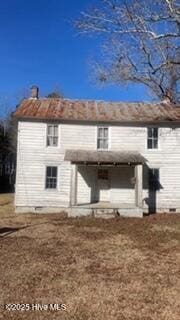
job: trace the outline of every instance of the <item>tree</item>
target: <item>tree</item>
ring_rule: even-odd
[[[0,183],[0,192],[14,191],[15,175],[16,153],[16,145],[17,131],[17,127],[15,123],[15,118],[14,120],[11,114],[9,118],[0,122]]]
[[[98,0],[100,4],[86,12],[81,12],[79,19],[74,23],[80,33],[98,35],[102,41],[102,53],[100,58],[95,64],[96,75],[101,82],[110,82],[118,84],[127,83],[136,83],[143,84],[149,88],[158,98],[163,99],[167,98],[172,102],[178,102],[180,99],[180,51],[179,43],[180,37],[180,11],[179,0],[155,0],[151,1],[143,0]]]
[[[56,90],[51,92],[45,97],[50,98],[64,98],[64,97],[63,93],[58,90]]]
[[[4,102],[1,102],[1,105],[3,112],[1,116],[0,123],[0,183],[0,192],[14,191],[15,175],[16,160],[17,138],[17,120],[14,116],[9,104],[6,104],[4,99]]]

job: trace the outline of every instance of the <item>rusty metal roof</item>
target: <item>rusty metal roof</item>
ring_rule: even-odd
[[[58,99],[30,99],[24,100],[15,112],[15,116],[20,119],[24,119],[54,121],[54,120],[63,121],[84,121],[107,122],[124,122],[128,121],[139,122],[180,121],[180,106],[176,106],[166,102],[152,104],[154,103],[132,103],[124,102],[120,103],[112,102],[80,100]]]
[[[69,161],[73,163],[87,163],[111,164],[122,164],[129,163],[127,164],[140,163],[145,163],[146,159],[139,153],[134,151],[104,151],[74,150],[70,149],[72,150],[66,150],[64,159],[65,161]]]

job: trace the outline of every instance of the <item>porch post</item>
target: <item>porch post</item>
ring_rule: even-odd
[[[70,165],[72,166],[71,171],[71,188],[70,201],[70,205],[72,206],[76,206],[77,204],[77,165],[75,164]]]
[[[142,168],[143,168],[142,164],[139,164],[135,166],[135,175],[136,181],[135,188],[135,192],[136,206],[140,208],[142,208],[143,192],[143,172]]]

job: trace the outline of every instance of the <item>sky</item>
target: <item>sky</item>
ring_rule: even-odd
[[[79,15],[81,11],[86,10],[90,5],[100,0],[11,0],[0,1],[0,72],[1,76],[0,81],[0,115],[2,115],[6,108],[13,108],[32,85],[38,85],[40,89],[40,94],[42,97],[56,89],[61,90],[65,97],[75,99],[92,99],[112,101],[150,101],[150,94],[141,86],[133,86],[123,87],[111,85],[105,86],[100,86],[92,80],[91,72],[89,62],[99,49],[100,39],[92,37],[82,36],[78,35],[73,26],[73,22]]]

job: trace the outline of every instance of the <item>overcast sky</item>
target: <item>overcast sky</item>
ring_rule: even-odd
[[[5,1],[0,1],[0,42],[1,46],[0,55],[0,72],[1,76],[0,81],[0,101],[6,101],[11,104],[15,104],[18,99],[24,91],[34,84],[38,85],[42,96],[57,88],[61,89],[66,97],[70,98],[110,100],[117,101],[131,101],[150,100],[150,95],[141,87],[133,86],[124,88],[113,86],[100,87],[93,83],[90,74],[89,62],[98,50],[98,39],[78,36],[76,30],[74,30],[71,21],[78,17],[81,10],[84,10],[97,0],[76,0],[72,1],[64,0],[7,0]]]

